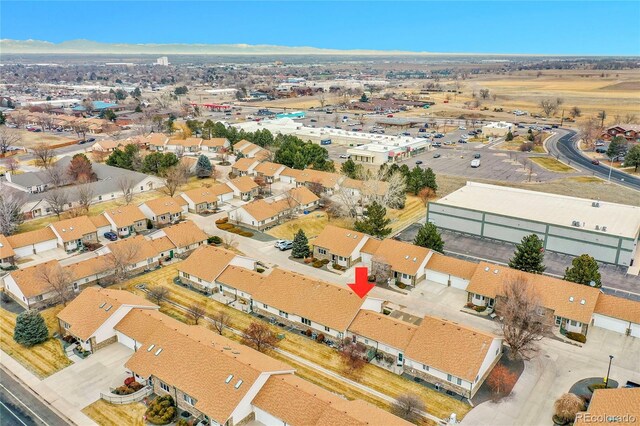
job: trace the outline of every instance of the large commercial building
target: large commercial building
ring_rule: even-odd
[[[599,261],[616,265],[631,266],[640,262],[638,243],[640,228],[640,207],[591,200],[471,182],[436,202],[429,203],[427,220],[441,228],[491,239],[517,243],[526,235],[537,234],[544,242],[545,250],[576,256],[583,254],[589,254]]]

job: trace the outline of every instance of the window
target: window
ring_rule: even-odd
[[[100,195],[99,197],[98,195],[98,200],[100,200],[101,202],[102,198],[102,195]]]
[[[365,344],[369,344],[369,340],[365,338],[364,342]]]
[[[457,378],[456,381],[457,385],[462,385],[462,380],[459,378]]]
[[[402,277],[404,279],[409,279],[410,277],[410,275],[408,274],[404,274],[403,272]]]
[[[183,277],[189,279],[190,277],[191,276],[187,273],[183,272],[182,275],[183,273]]]
[[[447,381],[453,382],[452,381],[454,380],[452,380],[453,378],[451,374],[447,374]]]
[[[424,371],[429,371],[429,367],[428,365],[424,365],[422,366]]]
[[[330,328],[326,326],[325,325],[324,329],[326,332],[330,332]]]
[[[279,311],[279,315],[285,318],[288,318],[288,313],[281,310]]]
[[[73,283],[73,288],[74,290],[78,290],[78,285],[77,283]]]
[[[143,191],[144,191],[144,187],[142,186],[140,186],[140,190]]]
[[[38,295],[34,298],[35,300],[36,301],[42,301],[43,299],[43,295]]]
[[[166,392],[169,392],[170,390],[169,386],[166,384],[162,382],[159,383],[160,388]]]
[[[263,308],[266,309],[268,309],[269,308],[267,304],[263,304]]]
[[[475,381],[474,379],[474,383],[477,383],[478,379],[479,381],[479,376],[476,376]]]
[[[183,398],[186,403],[193,406],[195,402],[193,398],[186,394],[183,394]]]
[[[322,248],[318,248],[318,253],[324,255],[326,255],[327,251],[326,250]]]
[[[577,326],[578,324],[578,322],[574,320],[570,320],[570,325],[573,326]]]
[[[310,326],[311,325],[311,321],[305,318],[302,318],[301,316],[301,322],[306,325]]]
[[[67,329],[71,328],[70,327],[70,324],[69,324],[65,322],[66,323],[62,323],[64,324],[64,328]]]

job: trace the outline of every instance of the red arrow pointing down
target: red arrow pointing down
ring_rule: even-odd
[[[348,284],[352,291],[361,298],[364,298],[367,294],[375,285],[375,284],[368,282],[368,271],[367,267],[355,267],[355,283]]]

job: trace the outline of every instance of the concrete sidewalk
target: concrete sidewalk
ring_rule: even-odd
[[[0,364],[15,375],[21,382],[41,399],[60,417],[69,421],[73,424],[80,426],[96,425],[96,423],[67,401],[60,396],[56,391],[48,386],[36,376],[15,360],[3,351],[0,350]]]

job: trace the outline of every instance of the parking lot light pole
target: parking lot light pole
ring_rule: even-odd
[[[609,355],[609,363],[608,370],[605,382],[605,389],[608,388],[609,377],[612,360],[614,358],[613,355]]]
[[[608,176],[608,181],[606,182],[610,183],[611,177],[613,166],[613,157],[611,157],[610,160],[610,168]]]

